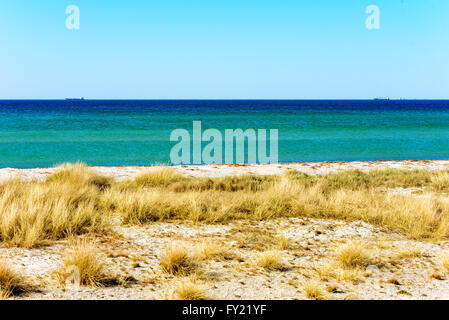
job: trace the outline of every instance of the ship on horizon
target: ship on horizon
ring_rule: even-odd
[[[80,97],[78,98],[67,98],[64,100],[69,101],[84,101],[85,99],[84,97]]]

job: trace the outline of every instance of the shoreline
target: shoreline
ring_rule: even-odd
[[[274,164],[223,164],[201,165],[183,165],[169,166],[179,171],[187,176],[198,177],[220,177],[246,174],[263,175],[272,175],[281,174],[289,170],[295,170],[311,175],[331,173],[348,170],[357,170],[366,171],[374,169],[421,169],[433,171],[442,170],[449,170],[449,159],[445,160],[387,160],[365,161],[338,161],[286,163],[282,162]],[[152,165],[150,166],[88,166],[95,172],[102,175],[113,178],[119,181],[129,178],[133,178],[143,173],[153,171],[169,165]],[[27,169],[5,168],[0,169],[0,181],[18,178],[25,180],[37,180],[42,181],[56,170],[56,166],[51,168],[37,168]]]

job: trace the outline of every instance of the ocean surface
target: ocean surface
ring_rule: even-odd
[[[112,166],[131,165],[147,165],[170,162],[170,150],[176,143],[170,141],[170,133],[175,129],[182,128],[192,132],[192,120],[202,121],[203,130],[214,127],[224,133],[224,129],[279,129],[278,151],[280,162],[358,160],[449,159],[449,101],[383,100],[318,101],[294,100],[143,100],[129,101],[122,100],[48,101],[14,101],[0,100],[0,167],[32,168],[37,167],[48,167],[65,162],[83,161],[90,165]]]

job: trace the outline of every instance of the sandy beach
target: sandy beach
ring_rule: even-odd
[[[372,169],[420,169],[433,171],[449,169],[449,160],[414,160],[394,161],[389,160],[385,161],[349,161],[327,162],[308,162],[288,163],[266,164],[245,164],[239,165],[235,164],[229,165],[194,165],[170,166],[187,176],[198,177],[221,177],[247,174],[260,175],[272,175],[281,174],[289,170],[294,170],[312,175],[332,173],[347,170],[359,170],[365,172]],[[166,166],[155,165],[153,166],[133,166],[99,167],[95,166],[89,167],[96,173],[121,181],[128,178],[134,178],[142,173],[154,171]],[[18,169],[12,168],[4,168],[0,170],[0,180],[5,180],[15,178],[20,178],[26,180],[37,180],[42,181],[56,170],[55,168]]]
[[[8,262],[24,279],[33,284],[33,289],[8,298],[15,299],[184,299],[186,285],[198,291],[203,299],[439,299],[449,299],[449,265],[441,258],[448,256],[449,242],[446,237],[436,237],[430,241],[410,233],[414,229],[406,222],[398,228],[381,223],[367,223],[369,216],[338,219],[331,215],[323,219],[302,214],[296,216],[266,217],[235,218],[223,223],[211,223],[182,218],[143,222],[127,222],[119,207],[124,200],[130,205],[129,214],[141,210],[145,214],[153,209],[128,193],[112,207],[115,213],[111,216],[109,233],[95,232],[46,241],[41,245],[27,247],[26,243],[16,246],[6,242],[0,246],[0,260]],[[294,170],[316,176],[348,170],[360,170],[366,172],[372,169],[422,169],[430,171],[449,169],[449,160],[417,161],[377,161],[298,163],[284,163],[264,165],[219,165],[175,166],[174,170],[186,177],[225,177],[243,175],[277,175]],[[65,258],[77,239],[83,239],[95,247],[96,257],[103,261],[106,270],[121,280],[115,285],[75,287],[61,281],[58,273],[67,266]],[[426,212],[436,205],[446,209],[447,194],[437,193],[429,189],[406,186],[405,188],[387,187],[374,187],[372,193],[388,202],[390,193],[414,219],[415,210]],[[180,243],[189,255],[195,256],[195,270],[187,277],[164,271],[163,262],[173,243]],[[125,167],[88,167],[89,171],[124,183],[145,173],[156,174],[167,166],[151,166],[145,167],[129,166]],[[56,168],[36,169],[20,169],[0,168],[0,180],[5,181],[11,179],[43,181],[55,172]],[[135,189],[125,184],[121,188],[131,188],[127,192],[136,192],[134,196],[147,193],[149,202],[154,197],[174,196],[173,201],[186,196],[186,192],[172,190],[168,184],[158,191],[142,187]],[[352,256],[359,253],[365,261],[354,266],[341,266],[341,251],[349,245]],[[358,191],[354,190],[338,200],[327,199],[326,210],[332,211],[332,204],[346,201],[351,209]],[[217,201],[224,201],[234,192],[210,191]],[[256,198],[259,192],[243,191],[241,197],[255,197],[253,201],[262,201],[271,194],[269,190],[261,199]],[[186,204],[207,201],[198,190],[196,200],[187,200]],[[358,200],[358,206],[368,206],[363,198]],[[322,196],[318,194],[313,203],[319,203]],[[104,202],[111,195],[104,190]],[[299,203],[307,203],[309,196],[305,196]],[[234,201],[240,201],[238,189]],[[36,194],[36,201],[46,200]],[[439,179],[446,184],[443,172]],[[341,196],[343,191],[338,191],[334,194]],[[295,198],[301,194],[292,192]],[[364,193],[362,197],[368,197],[370,193]]]
[[[232,300],[249,299],[310,299],[303,290],[306,283],[316,284],[328,299],[449,299],[449,283],[438,259],[449,247],[449,242],[429,243],[409,240],[397,234],[391,233],[361,222],[347,223],[335,220],[299,219],[279,219],[265,222],[239,222],[226,225],[201,225],[189,223],[159,223],[138,227],[116,227],[115,231],[121,238],[92,239],[107,262],[108,271],[135,279],[126,285],[94,288],[86,287],[77,288],[71,286],[61,287],[54,273],[62,264],[62,258],[68,247],[67,241],[60,241],[52,246],[34,249],[12,248],[0,248],[0,258],[6,258],[24,275],[31,276],[39,285],[39,291],[14,298],[21,299],[168,299],[183,278],[163,273],[160,269],[160,259],[172,241],[181,241],[192,251],[205,241],[228,244],[232,247],[234,258],[208,260],[201,263],[199,282],[205,286],[207,299],[228,299]],[[343,274],[337,280],[329,271],[337,246],[354,239],[365,242],[370,248],[380,253],[385,262],[384,266],[355,274]],[[276,237],[280,232],[290,239],[290,247],[282,250],[282,259],[287,269],[267,271],[254,263],[261,254],[270,247],[275,246]],[[266,244],[241,243],[248,235]]]

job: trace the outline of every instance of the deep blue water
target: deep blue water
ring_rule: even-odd
[[[215,128],[224,133],[224,129],[279,129],[279,162],[311,161],[409,159],[449,159],[449,101],[418,101],[401,100],[379,101],[372,100],[360,101],[351,101],[251,100],[187,100],[111,101],[100,100],[72,101],[2,101],[0,103],[0,167],[16,167],[21,168],[46,167],[65,162],[83,161],[91,165],[147,165],[159,163],[170,163],[170,151],[175,143],[169,141],[171,130],[182,128],[192,131],[192,120],[202,121],[203,129]]]

